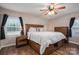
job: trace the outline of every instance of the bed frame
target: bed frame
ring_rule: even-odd
[[[65,39],[62,40],[54,44],[50,44],[49,47],[46,48],[44,54],[46,55],[50,54],[64,45],[65,41],[68,41]],[[40,45],[37,43],[29,39],[28,41],[31,48],[32,47],[39,55],[40,53]],[[39,28],[37,27],[43,28],[44,26],[45,25],[32,24],[27,24],[25,25],[26,31],[26,36],[28,31],[29,31],[30,27],[32,27]],[[67,33],[68,27],[55,27],[55,31],[58,32],[62,32],[67,38]]]

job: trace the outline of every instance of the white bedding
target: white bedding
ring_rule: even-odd
[[[49,44],[53,44],[63,39],[65,39],[65,37],[62,33],[58,32],[28,32],[28,39],[29,39],[39,44],[40,44],[40,54],[43,54],[45,49],[47,49],[45,48],[49,46]]]

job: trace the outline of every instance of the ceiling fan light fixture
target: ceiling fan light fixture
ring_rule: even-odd
[[[53,7],[55,6],[51,5],[47,8],[51,11],[55,8]]]
[[[52,11],[48,12],[48,15],[54,15],[55,13],[55,11]]]

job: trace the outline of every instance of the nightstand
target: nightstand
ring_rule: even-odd
[[[16,47],[21,47],[27,45],[27,36],[24,35],[16,37]]]

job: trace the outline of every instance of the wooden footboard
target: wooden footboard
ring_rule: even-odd
[[[64,39],[54,44],[50,44],[49,47],[46,48],[44,54],[45,55],[51,54],[53,52],[64,45]],[[37,43],[33,41],[29,40],[29,44],[39,55],[40,53],[40,45]]]

